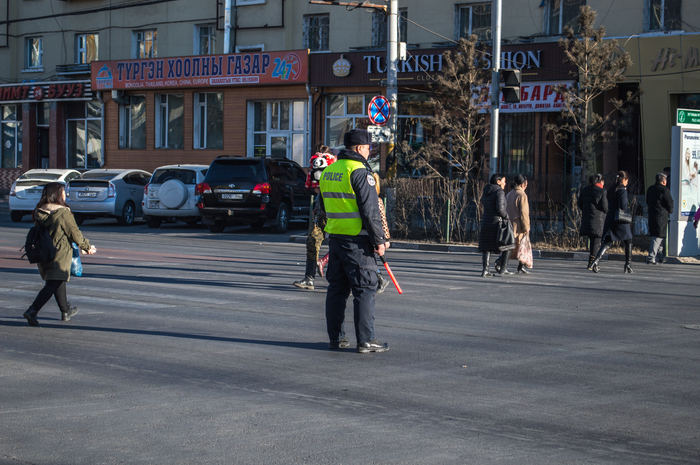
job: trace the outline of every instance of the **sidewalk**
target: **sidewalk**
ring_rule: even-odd
[[[479,253],[477,246],[443,244],[421,243],[398,241],[391,241],[391,248],[400,249],[418,250],[425,251],[468,253],[477,254]],[[550,251],[546,250],[533,250],[533,258],[538,259],[546,258],[551,259],[561,259],[587,261],[589,257],[589,252]],[[666,257],[665,263],[674,264],[700,264],[700,261],[692,257]],[[625,261],[624,254],[606,254],[601,260]],[[307,235],[292,235],[289,242],[300,243],[305,243]],[[646,256],[642,255],[633,255],[632,260],[635,262],[645,262]]]

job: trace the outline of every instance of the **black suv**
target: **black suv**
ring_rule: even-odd
[[[310,199],[311,191],[305,188],[306,172],[295,162],[287,159],[262,157],[261,158],[220,156],[213,161],[204,180],[196,186],[197,204],[203,222],[211,232],[222,232],[228,224],[249,224],[255,227],[272,226],[274,232],[281,233],[286,231],[291,220],[308,219],[310,212]]]

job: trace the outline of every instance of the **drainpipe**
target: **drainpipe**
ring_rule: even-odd
[[[235,21],[232,21],[232,15],[235,15],[236,11],[236,0],[225,0],[225,22],[224,29],[225,33],[224,40],[224,45],[223,54],[229,54],[233,52],[231,49],[231,43],[232,25]]]
[[[102,91],[96,91],[97,97],[101,105],[101,136],[100,147],[101,157],[102,161],[101,166],[105,165],[104,141],[105,125],[105,118],[104,101],[102,95]]]
[[[306,156],[311,156],[312,152],[312,134],[313,112],[313,96],[310,87],[307,81],[306,88],[308,96],[307,123],[307,150],[306,154],[304,158],[304,167],[307,163]]]

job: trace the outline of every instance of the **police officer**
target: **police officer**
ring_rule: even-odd
[[[367,161],[370,154],[371,137],[366,130],[354,129],[344,135],[344,144],[346,148],[339,153],[337,161],[323,171],[320,185],[327,222],[325,230],[330,236],[329,250],[330,256],[327,274],[328,288],[326,302],[327,329],[330,341],[329,349],[334,350],[350,346],[344,335],[343,326],[347,299],[352,291],[354,308],[354,321],[358,353],[387,352],[388,346],[377,341],[374,334],[375,295],[377,288],[377,267],[374,254],[384,255],[385,240],[375,187],[376,182]]]

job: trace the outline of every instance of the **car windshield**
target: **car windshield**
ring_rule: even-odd
[[[61,174],[51,173],[25,173],[24,175],[20,176],[19,180],[32,180],[49,181],[53,181],[58,180],[61,176]]]
[[[216,168],[209,170],[208,174],[217,180],[223,180],[242,179],[254,181],[263,181],[263,165],[260,159],[243,160],[239,159],[234,160],[216,160]]]
[[[196,171],[192,170],[178,169],[159,169],[155,171],[150,182],[156,184],[160,184],[173,179],[178,180],[185,184],[196,184]]]
[[[110,180],[122,173],[120,172],[98,171],[100,172],[90,172],[84,173],[81,177],[81,179],[95,179]]]

